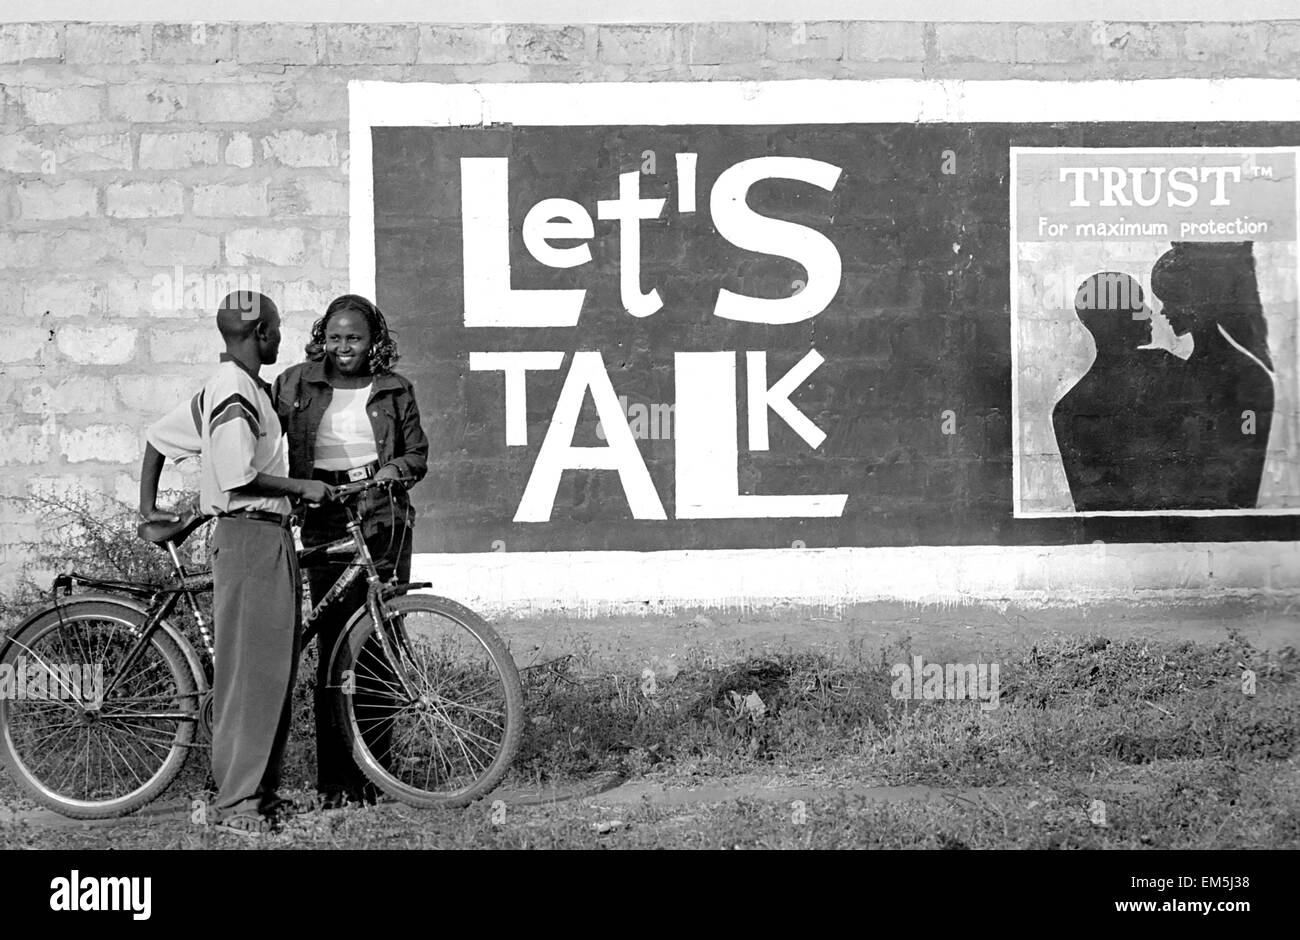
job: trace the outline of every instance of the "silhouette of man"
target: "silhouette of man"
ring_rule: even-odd
[[[1170,453],[1180,417],[1166,399],[1171,379],[1184,364],[1165,349],[1138,349],[1151,341],[1152,320],[1141,286],[1131,277],[1114,271],[1093,274],[1080,284],[1075,297],[1075,314],[1093,337],[1097,354],[1087,373],[1062,397],[1053,410],[1053,426],[1076,512],[1158,509],[1167,491],[1180,489],[1175,468],[1170,468]]]
[[[1152,267],[1152,288],[1176,334],[1191,334],[1195,345],[1177,384],[1168,393],[1183,415],[1181,434],[1175,448],[1181,460],[1182,492],[1165,500],[1171,508],[1205,509],[1254,508],[1257,504],[1274,409],[1273,364],[1268,350],[1267,327],[1259,297],[1252,243],[1210,243],[1176,242]]]

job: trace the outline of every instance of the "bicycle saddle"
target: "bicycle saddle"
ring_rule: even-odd
[[[178,522],[142,522],[137,527],[138,536],[161,547],[168,541],[172,541],[179,545],[202,524],[211,517],[201,514],[190,513],[183,515]]]

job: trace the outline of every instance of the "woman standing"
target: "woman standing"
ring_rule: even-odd
[[[1176,242],[1153,265],[1151,287],[1163,304],[1163,312],[1178,335],[1190,333],[1195,346],[1182,371],[1182,382],[1165,390],[1165,397],[1181,415],[1178,450],[1188,471],[1178,509],[1256,509],[1267,459],[1275,405],[1275,369],[1269,349],[1267,322],[1260,297],[1252,242]]]
[[[396,344],[378,307],[362,296],[350,294],[337,297],[313,326],[307,349],[308,360],[285,371],[275,382],[274,398],[289,445],[290,474],[336,485],[366,479],[406,479],[408,488],[425,476],[428,448],[411,382],[391,370],[398,357]],[[350,612],[365,603],[366,582],[360,577],[319,620],[318,663],[314,704],[317,741],[317,787],[326,808],[337,808],[351,801],[374,802],[375,791],[353,762],[337,720],[327,674],[330,654]],[[383,577],[409,582],[413,513],[403,487],[366,492],[359,499],[366,541]],[[301,535],[305,548],[346,537],[346,518],[338,504],[328,503],[306,511]],[[312,600],[317,603],[341,572],[341,567],[325,564],[309,571]],[[383,754],[382,741],[372,742],[372,753]]]

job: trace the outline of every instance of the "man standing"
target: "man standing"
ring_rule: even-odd
[[[156,507],[157,480],[164,459],[201,455],[201,510],[219,517],[213,538],[214,616],[215,620],[213,770],[218,789],[216,805],[224,830],[259,833],[272,824],[285,802],[278,795],[279,772],[289,728],[291,696],[299,649],[300,581],[289,522],[290,496],[318,503],[332,498],[332,488],[320,481],[289,478],[286,448],[268,385],[259,378],[260,366],[276,362],[280,342],[279,313],[269,297],[244,290],[226,296],[217,313],[217,325],[227,350],[199,395],[182,403],[149,428],[141,479],[141,515],[149,522],[176,518]]]

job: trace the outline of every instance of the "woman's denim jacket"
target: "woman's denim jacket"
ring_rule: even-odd
[[[367,410],[376,443],[380,468],[392,464],[402,476],[412,478],[410,485],[424,477],[427,469],[428,441],[421,424],[412,382],[395,373],[374,376],[367,404]],[[314,468],[314,450],[317,432],[322,417],[332,398],[333,390],[325,376],[323,361],[308,361],[288,368],[274,383],[273,398],[284,431],[288,436],[290,477],[310,479]]]

